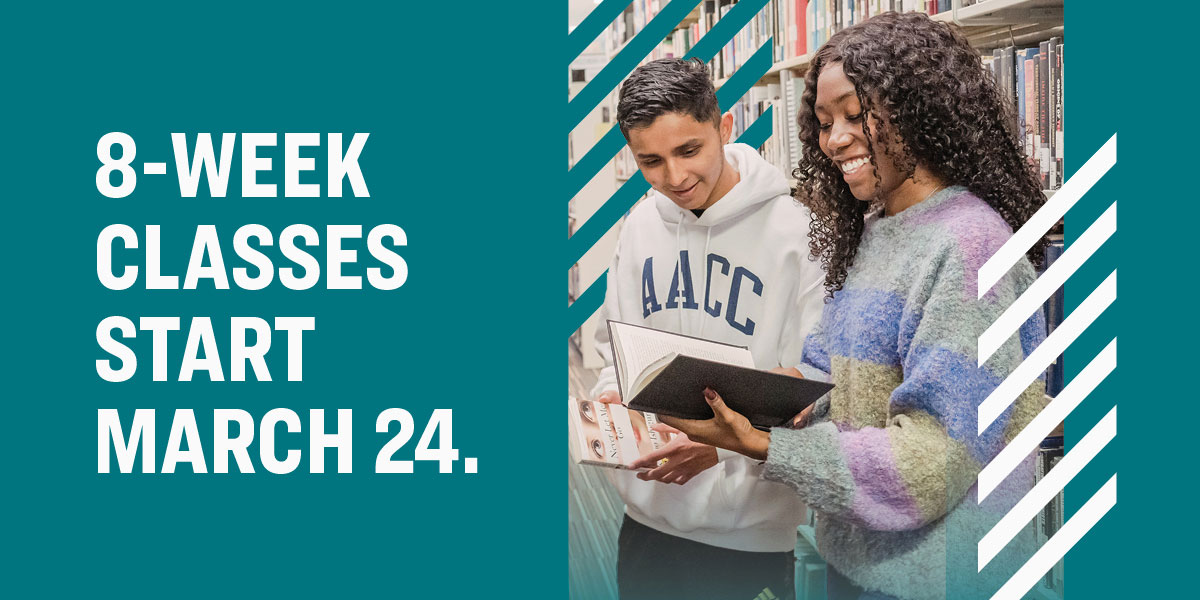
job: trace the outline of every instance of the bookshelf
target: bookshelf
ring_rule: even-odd
[[[737,35],[707,60],[718,91],[735,81],[744,87],[745,77],[736,75],[749,65],[751,76],[757,75],[728,112],[735,113],[734,140],[770,108],[773,118],[771,137],[759,151],[790,178],[791,167],[799,162],[800,152],[795,116],[807,71],[816,50],[835,32],[886,10],[923,11],[936,21],[956,24],[985,59],[994,76],[1016,64],[992,64],[1013,50],[1039,47],[1044,42],[1065,40],[1064,0],[769,0],[753,16],[737,10],[738,0],[702,0],[640,63],[662,58],[686,56],[722,19],[746,20]],[[622,148],[597,176],[591,184],[572,201],[568,224],[571,232],[638,171],[627,148]],[[652,18],[669,3],[665,0],[635,0],[604,32],[598,53],[607,61],[615,57]],[[821,597],[822,592],[804,582],[815,582],[822,570],[811,521],[801,527],[796,578],[798,599]],[[615,246],[620,221],[571,271],[572,290],[589,285],[605,268]],[[1029,595],[1044,600],[1061,600],[1063,595],[1061,562]],[[616,90],[600,105],[607,108],[607,119],[602,114],[584,134],[598,140],[607,127],[615,126]],[[596,319],[594,315],[575,337],[586,366],[596,365],[588,357],[597,357],[591,338]],[[1051,124],[1050,135],[1058,135],[1050,152],[1051,161],[1062,157],[1061,131]],[[1040,542],[1048,532],[1044,519],[1053,514],[1053,504],[1030,527],[1041,528]],[[1050,198],[1062,181],[1047,176],[1043,192]],[[575,158],[583,156],[590,144],[571,139]],[[1013,90],[1014,102],[1023,102],[1015,77],[1002,82]],[[769,63],[758,63],[763,47],[769,47]],[[1060,124],[1065,94],[1056,97]],[[1061,90],[1065,69],[1060,67],[1058,83]],[[1048,457],[1040,472],[1053,464]],[[1038,161],[1042,151],[1032,150]],[[1056,516],[1061,527],[1061,507]],[[1061,442],[1061,426],[1055,433]],[[743,0],[748,7],[756,4]]]

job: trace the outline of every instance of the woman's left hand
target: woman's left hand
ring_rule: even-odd
[[[691,440],[734,451],[758,460],[766,459],[770,437],[769,433],[754,428],[746,417],[729,408],[715,391],[707,387],[704,392],[705,398],[714,413],[714,418],[706,420],[681,419],[660,415],[659,420],[685,433]]]

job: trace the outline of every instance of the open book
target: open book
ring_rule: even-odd
[[[749,348],[715,342],[610,320],[608,324],[619,390],[624,404],[632,409],[691,419],[709,419],[714,415],[703,396],[705,386],[715,390],[730,408],[746,416],[755,427],[764,428],[781,425],[832,389],[831,384],[788,376],[755,369]]]
[[[666,445],[673,436],[656,432],[650,429],[658,422],[654,415],[631,410],[619,404],[608,404],[569,397],[569,415],[571,454],[575,462],[623,469],[640,457]]]

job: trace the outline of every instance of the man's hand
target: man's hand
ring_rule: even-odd
[[[804,380],[802,373],[794,367],[776,367],[768,370],[773,373],[786,375]]]
[[[706,388],[704,392],[706,400],[714,413],[714,418],[706,420],[695,420],[674,418],[660,415],[660,420],[686,433],[691,439],[734,451],[759,460],[765,460],[770,440],[770,434],[754,428],[746,417],[728,408],[715,391]]]
[[[716,465],[718,461],[717,453],[714,447],[692,441],[684,434],[669,426],[661,423],[652,428],[661,434],[673,433],[674,437],[665,447],[644,456],[630,464],[631,469],[651,468],[651,470],[637,473],[637,478],[648,481],[659,481],[664,483],[685,484],[698,474]]]
[[[619,392],[614,390],[610,390],[602,393],[594,399],[597,402],[609,404],[621,404],[621,397]]]

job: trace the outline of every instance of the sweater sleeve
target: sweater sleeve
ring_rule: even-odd
[[[939,518],[961,502],[982,467],[1004,445],[1004,432],[1013,412],[1012,407],[980,437],[976,435],[977,407],[1022,359],[1024,343],[1015,336],[981,368],[976,365],[976,342],[979,335],[1015,298],[1017,290],[1011,274],[986,297],[978,301],[966,278],[976,278],[976,270],[966,267],[957,252],[949,252],[931,272],[929,290],[910,298],[900,321],[899,355],[902,382],[889,393],[886,426],[854,428],[828,420],[800,430],[773,429],[764,477],[791,485],[815,510],[875,530],[906,530],[918,528]],[[849,393],[859,393],[873,382],[867,370],[880,367],[847,359],[845,369],[863,369]],[[829,368],[829,358],[818,337],[804,353],[812,366]],[[844,373],[835,373],[835,382],[851,381]],[[1036,393],[1037,380],[1026,395]]]

